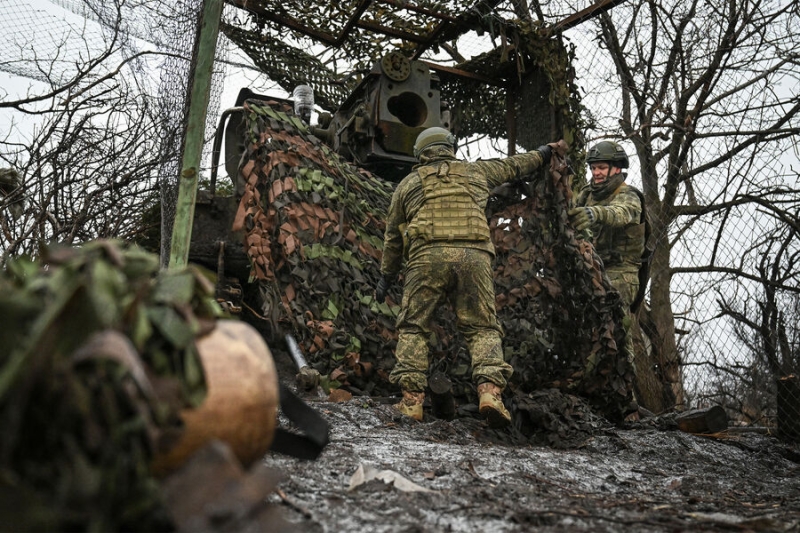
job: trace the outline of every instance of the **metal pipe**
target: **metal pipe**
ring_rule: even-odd
[[[212,197],[215,196],[217,176],[221,151],[221,145],[224,139],[224,134],[226,123],[232,114],[239,111],[243,111],[244,107],[234,107],[224,110],[221,116],[215,133],[212,151],[212,159],[210,181],[210,192]]]
[[[286,334],[285,339],[289,352],[297,367],[299,371],[308,366],[308,364],[300,349],[298,344],[294,338],[291,334]]]

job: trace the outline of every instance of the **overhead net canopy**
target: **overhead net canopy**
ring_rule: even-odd
[[[499,139],[509,138],[527,151],[561,136],[572,143],[578,135],[579,99],[571,67],[572,51],[552,27],[521,18],[505,3],[484,0],[467,9],[461,2],[419,2],[413,3],[354,1],[308,5],[303,2],[284,2],[278,7],[269,2],[246,2],[247,10],[226,18],[221,27],[225,35],[250,57],[256,66],[288,93],[299,84],[309,84],[315,91],[315,103],[327,111],[334,111],[352,92],[374,63],[390,51],[399,51],[410,59],[427,61],[441,80],[441,95],[453,112],[453,131],[463,139],[478,135]]]

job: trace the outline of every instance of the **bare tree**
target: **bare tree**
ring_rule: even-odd
[[[765,238],[741,255],[742,228],[731,228],[733,217],[753,217],[755,204],[782,213],[796,212],[798,193],[783,184],[774,161],[798,139],[800,102],[796,89],[800,72],[797,68],[800,30],[797,3],[776,1],[653,0],[623,4],[600,16],[598,38],[613,59],[622,98],[617,113],[618,138],[633,143],[641,172],[643,189],[652,220],[656,247],[651,270],[650,304],[641,318],[665,390],[646,392],[652,398],[672,397],[672,404],[684,404],[680,354],[676,334],[675,305],[689,309],[712,284],[738,277],[760,278],[754,270],[755,259],[771,241]],[[691,274],[703,280],[681,294],[675,292],[674,276]],[[775,217],[772,221],[779,226],[787,223]],[[780,282],[797,286],[794,278]],[[729,264],[735,256],[740,259],[736,265]],[[682,280],[681,288],[692,286]],[[671,406],[655,405],[660,410]]]
[[[800,330],[797,326],[800,315],[800,291],[798,287],[800,252],[800,228],[796,211],[791,219],[765,236],[761,256],[756,269],[755,295],[746,297],[718,293],[720,315],[729,318],[736,337],[744,348],[731,365],[717,370],[717,388],[712,392],[725,399],[728,408],[747,423],[775,415],[775,392],[777,379],[800,372]]]
[[[0,195],[0,265],[10,256],[22,253],[36,254],[42,242],[78,243],[97,238],[116,237],[130,239],[143,230],[141,218],[147,206],[157,204],[157,170],[165,155],[160,142],[164,119],[149,91],[150,59],[156,56],[155,52],[133,50],[129,45],[127,32],[123,29],[123,12],[130,7],[125,0],[110,2],[86,2],[97,22],[69,23],[61,33],[50,31],[47,50],[40,49],[34,41],[17,42],[14,56],[7,40],[0,56],[0,69],[21,74],[31,80],[23,94],[0,93],[0,110],[6,109],[17,121],[0,141],[0,167],[10,168],[19,177],[12,194]],[[18,216],[11,216],[11,205],[24,207]]]

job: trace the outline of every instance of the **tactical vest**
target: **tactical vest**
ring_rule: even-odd
[[[615,191],[606,198],[600,201],[595,201],[588,186],[581,194],[579,205],[592,206],[605,206],[610,204],[616,195],[627,187],[636,193],[640,200],[641,212],[639,223],[620,227],[612,227],[604,225],[594,225],[591,230],[596,231],[594,241],[595,248],[602,259],[606,267],[612,267],[626,264],[638,265],[642,263],[643,253],[645,249],[646,229],[646,216],[644,199],[642,193],[635,188],[623,182]]]
[[[490,232],[484,211],[489,192],[485,179],[482,186],[479,181],[470,182],[470,173],[468,165],[459,161],[447,161],[422,167],[417,170],[420,176],[425,200],[422,206],[408,225],[407,232],[411,238],[420,238],[426,241],[490,241]]]

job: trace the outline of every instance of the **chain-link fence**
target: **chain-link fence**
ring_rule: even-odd
[[[679,0],[654,3],[618,2],[611,10],[593,10],[590,1],[562,0],[531,9],[532,18],[563,29],[553,34],[574,52],[575,83],[580,87],[582,130],[587,146],[604,139],[620,142],[630,157],[628,182],[643,191],[653,230],[650,286],[637,326],[637,365],[659,389],[642,400],[653,411],[723,404],[737,423],[775,426],[777,418],[798,421],[800,356],[798,342],[798,162],[798,10],[790,1],[720,7],[714,2],[686,5]],[[109,213],[147,207],[140,200],[157,189],[168,235],[179,166],[191,64],[200,0],[174,2],[53,0],[45,6],[31,0],[4,0],[0,6],[7,33],[0,49],[0,69],[8,79],[0,105],[8,126],[3,133],[3,166],[18,168],[26,181],[28,218],[3,218],[3,253],[32,252],[35,240],[126,236],[132,225]],[[370,62],[374,51],[402,45],[402,40],[381,40],[362,27],[356,36],[337,49],[227,5],[222,27],[249,33],[254,47],[274,45],[273,66],[259,65],[264,72],[281,67],[279,52],[300,58],[301,52],[332,68],[340,84]],[[500,3],[497,8],[476,13],[479,30],[466,32],[447,48],[430,48],[420,58],[453,65],[455,52],[465,61],[508,43],[494,21],[518,19],[518,3]],[[95,124],[136,103],[136,112],[106,123],[127,132],[136,121],[152,123],[152,128],[131,134],[145,143],[127,150],[118,146],[120,135],[75,144],[76,153],[64,152],[69,128],[80,124],[88,108],[68,112],[69,105],[83,100],[106,111],[92,115]],[[231,42],[221,33],[206,134],[208,139],[238,80],[278,84],[251,67],[230,69]],[[78,156],[111,152],[126,164],[112,170],[97,163],[83,167],[92,182],[54,171],[47,175],[64,191],[62,200],[34,184],[36,160],[50,158],[58,169]],[[464,143],[461,154],[471,159],[501,155],[508,149],[501,139]],[[427,8],[455,16],[465,10],[460,6],[417,2],[417,16]],[[375,22],[398,23],[401,8],[385,9]],[[48,142],[57,144],[48,152],[30,148],[51,127]],[[20,201],[5,184],[0,208]],[[81,190],[89,192],[91,201],[66,203]],[[42,122],[44,109],[61,117],[57,123]],[[588,8],[580,22],[562,24]],[[127,99],[111,100],[124,85]]]
[[[797,253],[798,176],[797,55],[798,8],[779,2],[762,6],[732,5],[720,12],[709,4],[691,9],[679,1],[647,7],[628,2],[568,32],[576,48],[576,67],[586,109],[587,145],[605,138],[620,142],[632,158],[628,181],[645,192],[657,247],[652,266],[647,308],[640,315],[642,328],[654,342],[649,361],[667,381],[679,380],[682,390],[673,387],[687,408],[723,404],[738,423],[775,426],[777,417],[788,432],[797,431],[797,376],[800,362],[796,321],[798,278],[794,259]],[[675,361],[661,337],[675,333]],[[775,17],[769,25],[762,18],[767,12]],[[675,362],[678,371],[669,375]]]

